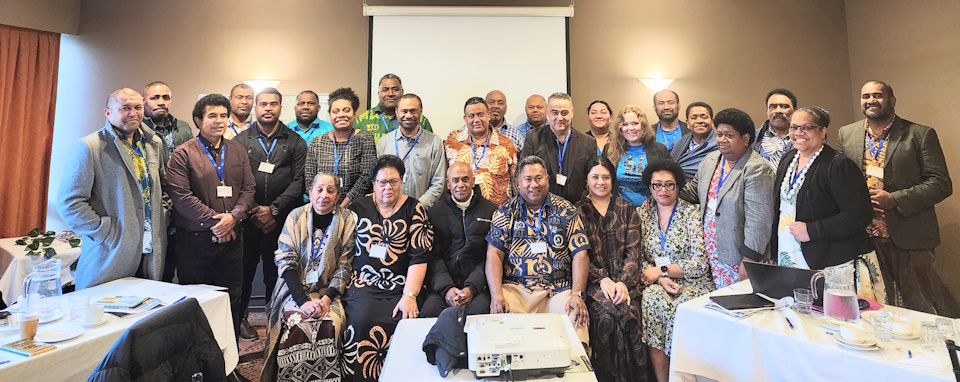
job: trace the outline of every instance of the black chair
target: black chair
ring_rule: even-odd
[[[109,352],[90,376],[89,381],[226,381],[223,355],[206,318],[196,299],[189,298],[152,314],[129,328],[115,343]]]

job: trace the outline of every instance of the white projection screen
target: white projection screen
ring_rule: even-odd
[[[451,131],[463,126],[463,105],[470,96],[484,97],[489,90],[500,89],[507,97],[507,121],[515,126],[526,121],[524,110],[526,98],[535,93],[545,97],[554,92],[568,92],[568,49],[567,18],[573,10],[562,8],[546,15],[514,14],[507,15],[458,10],[451,14],[435,15],[439,12],[417,12],[429,7],[368,7],[373,8],[404,8],[407,12],[389,12],[401,14],[382,15],[365,10],[372,18],[370,37],[370,108],[377,104],[378,81],[385,73],[393,73],[401,77],[405,93],[414,93],[422,98],[425,115],[430,121],[435,133],[444,140]],[[474,7],[442,7],[448,9]]]

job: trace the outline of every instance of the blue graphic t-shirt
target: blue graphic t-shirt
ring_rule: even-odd
[[[642,145],[638,146],[627,146],[618,165],[616,174],[619,188],[619,195],[626,200],[636,206],[640,206],[650,194],[648,188],[642,183],[642,173],[648,162],[645,151],[645,146]]]

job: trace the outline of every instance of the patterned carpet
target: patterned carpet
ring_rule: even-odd
[[[249,323],[257,330],[260,338],[255,341],[240,341],[239,346],[239,362],[236,370],[246,378],[252,381],[259,381],[262,368],[263,368],[263,353],[265,345],[267,319],[264,312],[250,312],[248,318]]]

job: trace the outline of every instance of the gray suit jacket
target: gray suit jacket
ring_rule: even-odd
[[[884,170],[884,189],[892,195],[896,201],[896,207],[886,212],[886,219],[890,236],[895,245],[903,249],[933,249],[940,243],[939,226],[934,206],[952,194],[952,184],[938,136],[933,128],[902,119],[897,115],[887,137]],[[837,151],[852,159],[862,170],[866,136],[864,119],[840,128],[838,138]]]
[[[120,138],[107,121],[102,129],[77,141],[72,148],[64,170],[57,203],[57,211],[71,230],[81,235],[81,251],[76,274],[76,289],[82,289],[121,278],[135,275],[141,261],[145,220],[143,200],[130,158],[124,153]],[[152,130],[141,124],[144,138],[146,162],[151,184],[151,204],[153,235],[153,255],[147,255],[144,272],[148,278],[159,280],[163,270],[165,255],[169,214],[162,202],[162,177],[166,170],[160,152],[163,142]]]
[[[719,258],[724,264],[738,265],[744,257],[757,261],[768,257],[771,234],[770,227],[774,224],[775,192],[775,174],[762,157],[748,149],[735,165],[721,187],[718,196],[718,204],[716,212],[716,230],[717,250]],[[681,191],[680,197],[691,203],[700,204],[705,220],[707,197],[712,176],[722,158],[718,150],[708,154],[701,162],[697,174]]]

